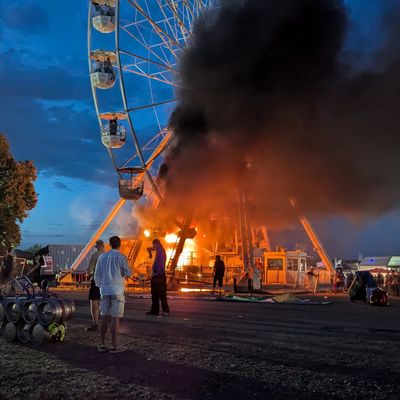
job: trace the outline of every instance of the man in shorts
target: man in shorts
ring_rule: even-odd
[[[99,309],[100,293],[100,289],[96,285],[94,279],[94,275],[96,268],[96,266],[99,256],[104,253],[104,242],[101,240],[97,240],[95,246],[97,251],[91,256],[87,270],[87,273],[91,279],[90,283],[89,296],[91,313],[92,321],[92,325],[86,329],[89,331],[98,331],[99,319]]]
[[[101,324],[100,328],[101,342],[98,348],[99,352],[120,353],[127,349],[122,346],[118,346],[117,339],[119,332],[119,320],[123,317],[125,301],[125,278],[131,276],[131,271],[129,267],[127,257],[120,252],[121,241],[118,236],[114,236],[109,239],[111,250],[101,255],[98,260],[94,277],[95,283],[100,289],[101,296],[100,303]],[[112,346],[109,350],[105,345],[105,338],[110,327],[111,333],[111,340]]]

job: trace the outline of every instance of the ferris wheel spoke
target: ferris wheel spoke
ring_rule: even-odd
[[[155,57],[159,59],[161,63],[168,63],[167,57],[162,58],[158,53],[153,50],[151,46],[147,44],[143,36],[139,38],[130,31],[124,26],[120,26],[121,29],[130,36],[137,41],[137,43],[141,45],[143,47]]]
[[[167,130],[166,134],[153,153],[149,158],[146,163],[146,168],[149,168],[154,162],[166,149],[169,145],[171,140],[173,140],[173,133],[171,130]]]
[[[193,21],[195,18],[195,16],[192,10],[192,6],[191,8],[188,2],[188,0],[183,0],[183,5],[185,9],[186,11],[187,9],[188,15],[189,13]]]
[[[165,22],[174,38],[176,42],[179,42],[180,40],[179,36],[178,38],[178,33],[176,27],[174,28],[170,20],[174,20],[174,19],[167,16],[166,11],[164,8],[164,6],[161,2],[161,0],[157,0],[157,4],[158,4],[163,15],[165,19]],[[186,38],[184,38],[185,44],[186,46]]]
[[[149,108],[151,108],[166,104],[175,102],[178,100],[176,99],[170,99],[172,100],[168,100],[155,103],[150,104],[137,107],[133,108],[129,108],[128,111],[131,112],[142,110]]]
[[[126,50],[120,49],[119,52],[126,55],[133,57],[146,62],[158,66],[167,70],[178,74],[179,72],[178,70],[173,68],[170,66],[165,64],[139,55],[135,53],[130,52]]]
[[[181,31],[185,44],[187,44],[187,36],[191,37],[192,36],[190,31],[185,25],[178,12],[177,11],[176,7],[176,3],[174,3],[170,0],[166,0],[167,3],[172,12],[176,18],[178,23],[179,28]]]
[[[180,87],[180,85],[163,77],[160,78],[154,75],[124,67],[122,67],[122,70],[144,77],[169,85],[169,86]]]
[[[147,19],[149,23],[154,29],[164,43],[167,48],[177,57],[176,51],[175,50],[172,45],[174,45],[182,50],[183,50],[183,47],[178,43],[163,29],[153,20],[150,15],[146,14],[146,13],[136,2],[132,0],[128,0],[129,3],[140,13]]]
[[[149,158],[146,162],[146,166],[151,165],[156,158],[164,151],[169,144],[169,142],[172,137],[172,133],[167,129],[163,129],[143,146],[141,150],[148,152],[152,152]],[[129,167],[134,161],[138,159],[138,153],[136,152],[130,157],[121,165],[116,167],[118,171],[125,168]],[[155,151],[158,149],[157,153]]]

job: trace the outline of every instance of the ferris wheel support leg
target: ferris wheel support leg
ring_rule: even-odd
[[[83,260],[85,258],[96,242],[104,232],[123,206],[127,200],[120,198],[114,206],[111,211],[87,244],[72,265],[69,271],[76,271],[79,266]]]
[[[316,232],[311,225],[311,224],[305,216],[300,214],[299,218],[302,225],[315,250],[321,259],[326,269],[332,273],[335,271],[334,266],[326,250],[318,236]],[[291,198],[290,197],[289,201],[293,208],[298,211],[295,199]]]

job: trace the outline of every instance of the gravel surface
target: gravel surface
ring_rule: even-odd
[[[52,343],[35,348],[18,344],[0,344],[0,399],[290,399],[400,399],[400,393],[400,301],[394,300],[388,308],[377,308],[360,303],[349,303],[345,296],[329,296],[333,303],[329,305],[301,305],[237,303],[174,298],[170,300],[171,313],[170,317],[155,317],[143,315],[149,306],[149,300],[129,298],[126,304],[126,315],[122,324],[121,342],[127,345],[129,351],[119,354],[101,354],[97,352],[98,334],[85,332],[89,319],[89,308],[84,294],[71,292],[66,295],[76,300],[77,311],[68,328],[67,339],[64,343]]]

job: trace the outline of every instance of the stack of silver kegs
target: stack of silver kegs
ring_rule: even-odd
[[[31,297],[27,296],[5,296],[0,302],[0,332],[2,337],[8,342],[12,342],[17,340],[23,343],[31,343],[34,345],[39,345],[51,341],[63,341],[65,336],[66,328],[66,322],[71,318],[75,308],[73,301],[57,296],[52,297],[44,296]]]

